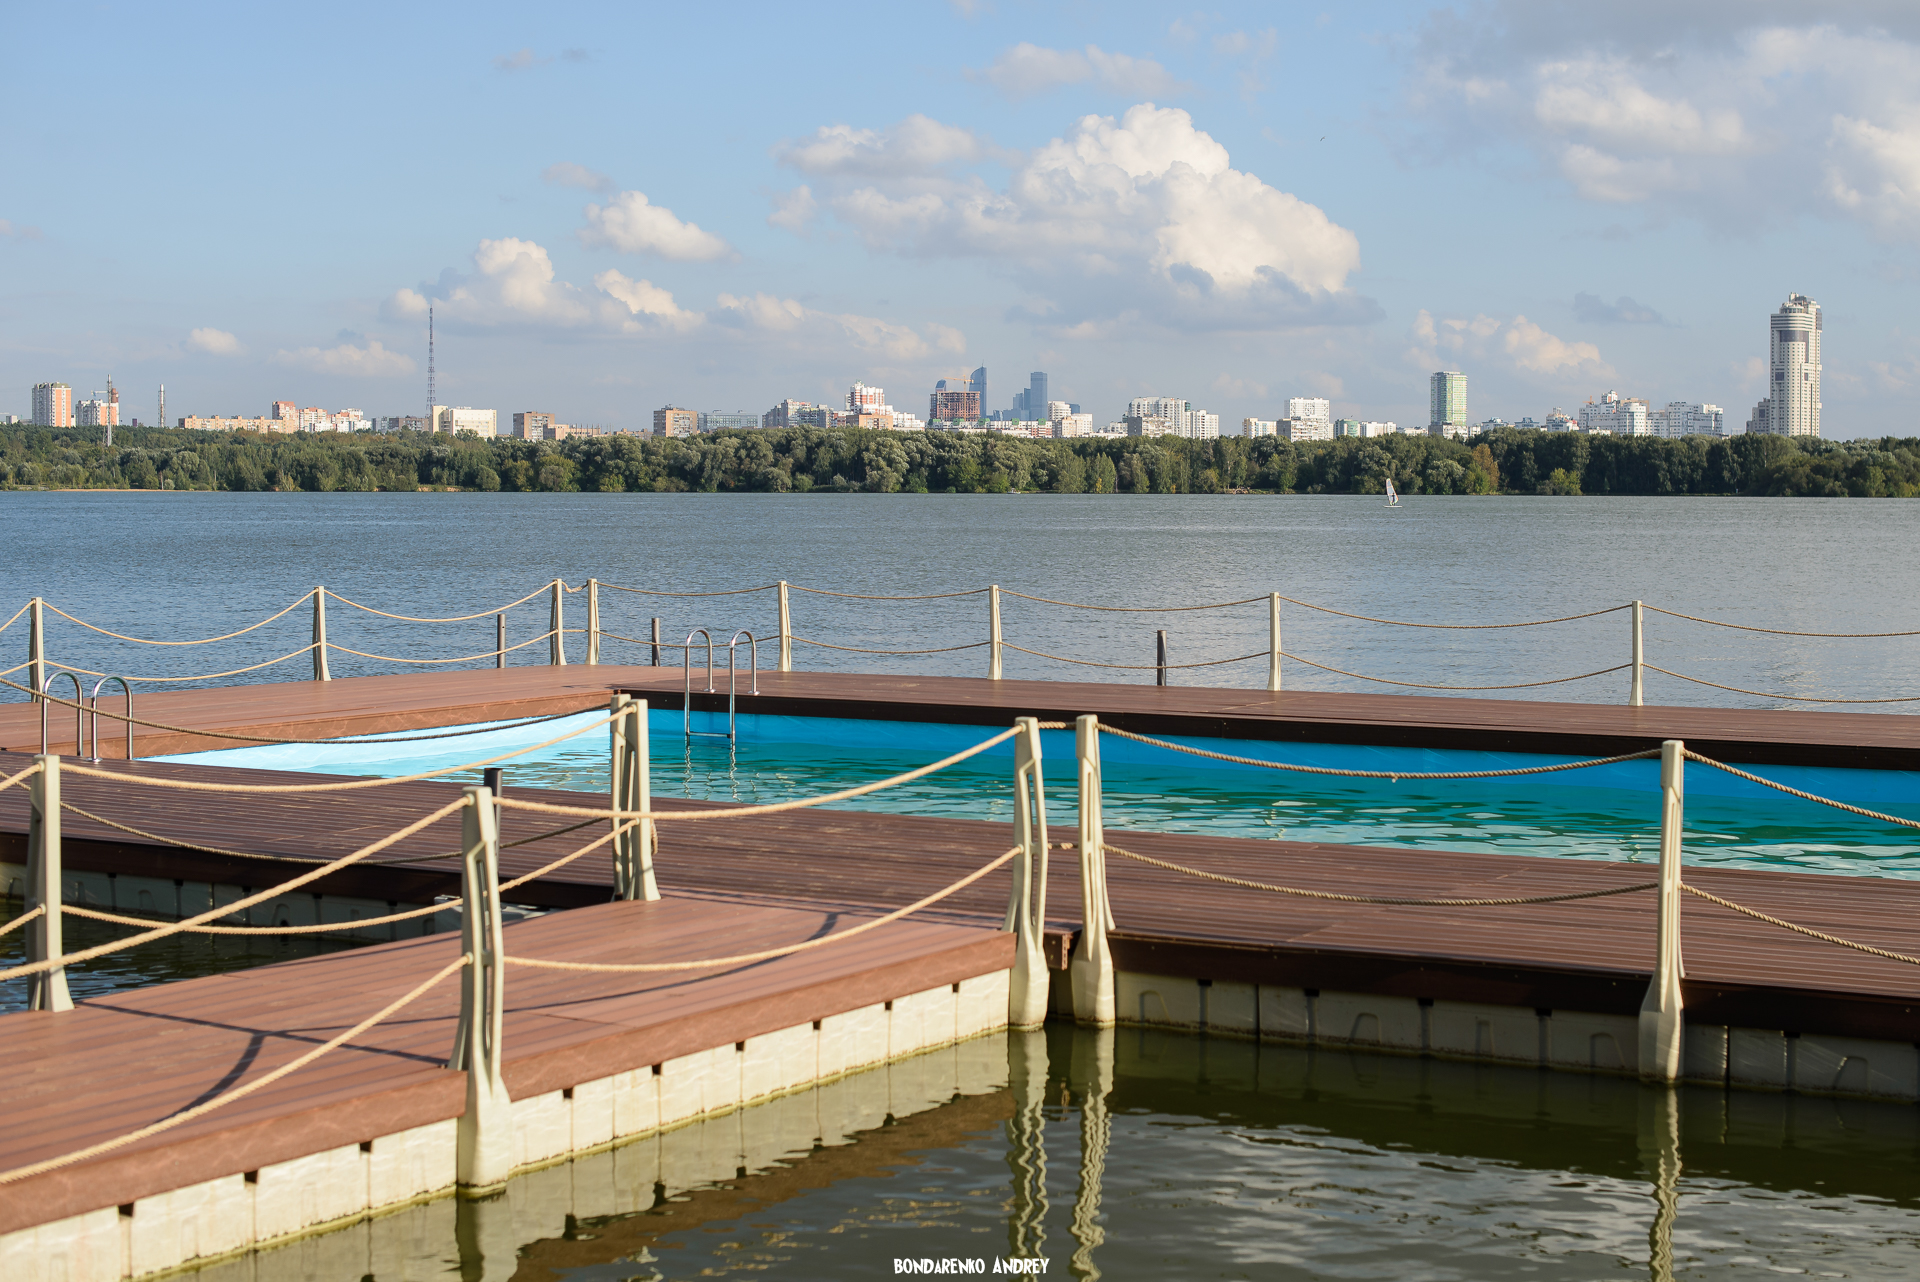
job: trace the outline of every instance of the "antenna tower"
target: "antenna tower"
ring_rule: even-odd
[[[167,426],[166,411],[165,407],[166,403],[165,389],[164,384],[160,384],[158,395],[158,424],[163,429]]]
[[[429,380],[427,404],[427,419],[426,430],[431,432],[437,429],[433,420],[436,401],[435,381],[434,334],[433,309],[430,305],[429,312]]]

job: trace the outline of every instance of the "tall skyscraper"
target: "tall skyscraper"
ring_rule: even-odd
[[[978,394],[983,412],[988,403],[987,398],[987,371],[984,365],[975,369],[969,379],[967,390],[974,392]]]
[[[1438,371],[1431,375],[1430,413],[1429,432],[1435,435],[1463,435],[1469,423],[1467,415],[1467,375],[1456,371]]]
[[[1034,419],[1044,418],[1049,401],[1049,377],[1045,371],[1035,371],[1030,374],[1030,382],[1026,401],[1027,417]]]
[[[1288,400],[1287,418],[1297,423],[1308,421],[1327,424],[1330,432],[1332,422],[1330,410],[1330,403],[1326,398],[1295,397]]]
[[[1786,302],[1770,319],[1770,388],[1767,431],[1774,435],[1819,437],[1821,430],[1822,313],[1819,305],[1805,295],[1791,294]]]

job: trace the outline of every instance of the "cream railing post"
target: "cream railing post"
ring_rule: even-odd
[[[1685,975],[1681,942],[1681,839],[1684,809],[1683,775],[1685,754],[1684,741],[1668,740],[1661,745],[1661,784],[1662,806],[1656,965],[1639,1013],[1639,1075],[1646,1080],[1672,1082],[1679,1077],[1682,1065],[1683,1029],[1681,981]]]
[[[789,584],[784,580],[779,582],[778,589],[779,672],[792,672],[792,654],[791,649],[792,635],[789,594]]]
[[[313,619],[312,630],[313,652],[313,681],[331,681],[327,653],[328,645],[326,631],[325,598],[326,592],[323,586],[316,586],[313,592]]]
[[[1070,965],[1074,1015],[1078,1022],[1104,1028],[1115,1023],[1116,1011],[1114,970],[1107,935],[1113,924],[1106,880],[1099,725],[1096,716],[1082,715],[1076,721],[1076,754],[1078,759],[1080,876],[1082,896],[1082,931]]]
[[[463,811],[462,949],[471,958],[463,971],[462,1008],[450,1069],[467,1073],[466,1105],[457,1130],[456,1177],[463,1191],[491,1189],[504,1184],[513,1170],[512,1106],[503,1078],[504,952],[498,882],[498,829],[492,791],[480,785],[464,788],[469,803]]]
[[[1042,777],[1040,736],[1037,719],[1026,716],[1015,720],[1021,732],[1015,739],[1016,841],[1021,853],[1016,857],[1006,927],[1016,935],[1016,949],[1009,990],[1009,1026],[1016,1028],[1035,1028],[1044,1024],[1048,1007],[1050,979],[1042,950],[1047,880],[1047,837]]]
[[[601,635],[599,609],[598,580],[590,577],[587,584],[588,596],[588,644],[586,664],[592,666],[599,664]]]
[[[56,959],[64,954],[62,923],[62,871],[60,756],[48,753],[35,756],[41,768],[31,781],[26,910],[43,909],[42,915],[25,926],[25,960],[28,964]],[[64,965],[28,977],[28,1010],[69,1011],[73,1006]]]
[[[611,800],[614,810],[641,811],[650,810],[650,767],[648,703],[623,693],[613,696],[611,710],[616,716],[610,725],[612,743]],[[614,842],[615,897],[630,900],[659,900],[652,858],[657,845],[657,831],[650,817],[620,831]],[[611,822],[617,831],[628,821],[615,817]]]
[[[562,666],[566,665],[563,625],[564,616],[563,607],[564,581],[557,577],[551,585],[550,640],[550,666]]]
[[[988,678],[992,680],[1002,679],[1002,638],[1000,592],[999,585],[990,585],[988,592],[989,610],[989,636],[990,648]]]
[[[1281,598],[1277,591],[1270,594],[1270,662],[1267,689],[1272,692],[1282,691],[1282,674],[1281,667],[1282,647]]]
[[[46,678],[45,637],[43,614],[43,599],[37,596],[30,601],[29,664],[30,682],[33,692],[31,697],[34,702],[42,701]]]
[[[1628,706],[1643,706],[1643,673],[1644,657],[1643,634],[1643,602],[1635,599],[1632,603],[1631,616],[1631,667]]]

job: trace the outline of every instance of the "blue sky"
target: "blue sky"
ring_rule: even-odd
[[[0,23],[13,62],[0,173],[0,410],[25,414],[33,382],[64,380],[84,394],[112,376],[143,421],[165,381],[169,414],[262,413],[271,401],[416,414],[425,403],[425,305],[436,308],[441,401],[633,427],[661,404],[759,412],[783,397],[837,401],[857,378],[922,414],[933,379],[987,365],[990,407],[1002,409],[1033,368],[1103,422],[1135,395],[1181,396],[1223,417],[1278,416],[1288,395],[1328,395],[1339,415],[1424,422],[1429,371],[1465,369],[1472,417],[1542,415],[1604,393],[1717,402],[1741,422],[1762,392],[1767,314],[1794,291],[1826,309],[1826,435],[1911,434],[1920,345],[1907,305],[1920,262],[1920,6],[1627,1],[1623,3],[1165,7],[969,4],[496,7],[9,6]]]

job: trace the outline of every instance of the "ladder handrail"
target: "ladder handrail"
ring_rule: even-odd
[[[75,690],[76,741],[74,746],[76,759],[83,756],[85,751],[84,690],[76,674],[68,670],[49,674],[41,683],[41,695],[50,695],[51,685],[63,675],[71,680]],[[41,722],[41,755],[49,754],[48,699],[44,698],[40,700]]]
[[[122,676],[110,675],[101,677],[95,686],[88,702],[91,710],[91,723],[90,727],[93,743],[92,761],[97,764],[101,761],[100,748],[100,734],[98,724],[98,706],[102,689],[109,681],[118,681],[122,686],[127,704],[125,725],[127,738],[126,759],[130,761],[135,758],[134,745],[134,698],[129,679]]]
[[[714,643],[710,632],[704,628],[698,628],[688,633],[683,648],[683,734],[689,739],[697,734],[713,734],[717,732],[694,732],[691,728],[691,659],[694,639],[697,635],[706,638],[708,682],[705,693],[716,693],[713,682],[715,672],[714,661]]]

